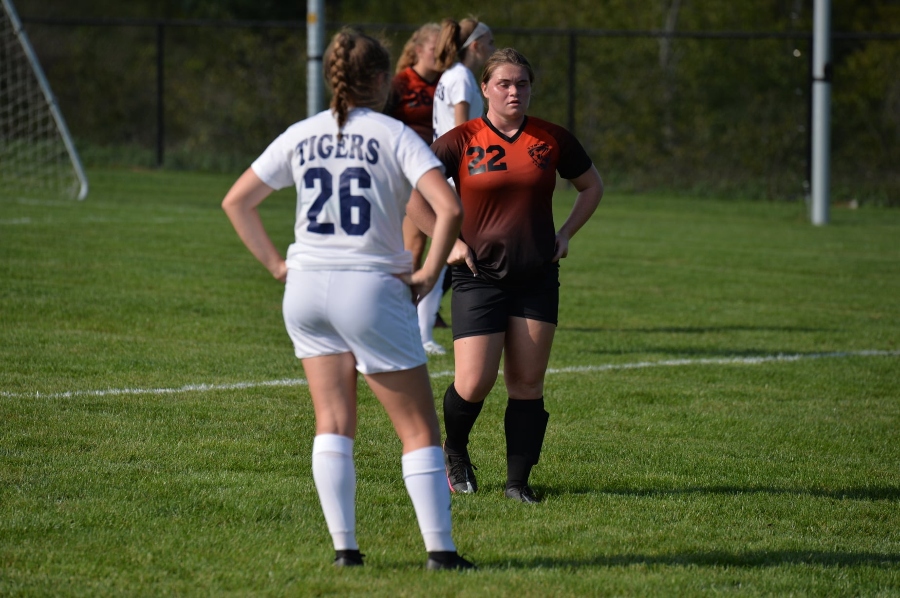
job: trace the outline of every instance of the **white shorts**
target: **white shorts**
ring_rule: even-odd
[[[312,271],[288,269],[283,305],[283,314],[287,331],[293,343],[296,355],[299,359],[350,352],[354,355],[359,373],[368,374],[411,369],[428,362],[420,338],[416,312],[408,285],[393,275],[383,272],[338,270]]]

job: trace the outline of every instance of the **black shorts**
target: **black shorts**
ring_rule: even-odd
[[[474,276],[466,266],[452,266],[452,289],[451,306],[453,339],[483,335],[507,331],[509,317],[517,317],[557,324],[559,303],[559,264],[552,263],[524,276],[517,276],[514,281],[509,280],[493,281]]]

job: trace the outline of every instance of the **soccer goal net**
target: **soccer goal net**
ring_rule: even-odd
[[[11,0],[1,0],[3,5],[0,11],[0,193],[40,193],[82,199],[87,195],[88,185],[86,176],[55,98],[26,35]]]

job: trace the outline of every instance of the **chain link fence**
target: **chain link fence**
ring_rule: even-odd
[[[610,188],[625,190],[661,189],[758,198],[796,200],[806,196],[809,177],[811,32],[736,33],[644,32],[496,28],[496,46],[514,46],[531,59],[537,74],[530,114],[570,127],[587,148]],[[306,22],[25,19],[25,25],[86,163],[224,171],[241,171],[276,136],[290,124],[306,116]],[[900,204],[900,35],[836,34],[833,41],[832,188],[834,200]],[[389,41],[395,59],[414,26],[377,24],[360,27]]]

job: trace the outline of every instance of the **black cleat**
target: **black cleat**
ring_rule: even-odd
[[[530,486],[526,485],[520,486],[505,489],[505,497],[528,504],[536,504],[540,502],[540,500],[534,493]]]
[[[429,552],[426,566],[427,570],[457,570],[478,569],[473,563],[460,556],[456,551],[439,551],[437,552]]]
[[[467,454],[460,454],[448,453],[445,449],[444,453],[445,467],[448,481],[451,491],[459,493],[470,494],[477,492],[477,483],[474,472],[477,468],[470,461]]]
[[[364,555],[358,550],[336,550],[336,555],[333,564],[336,567],[347,567],[360,566],[364,565],[363,560]]]

